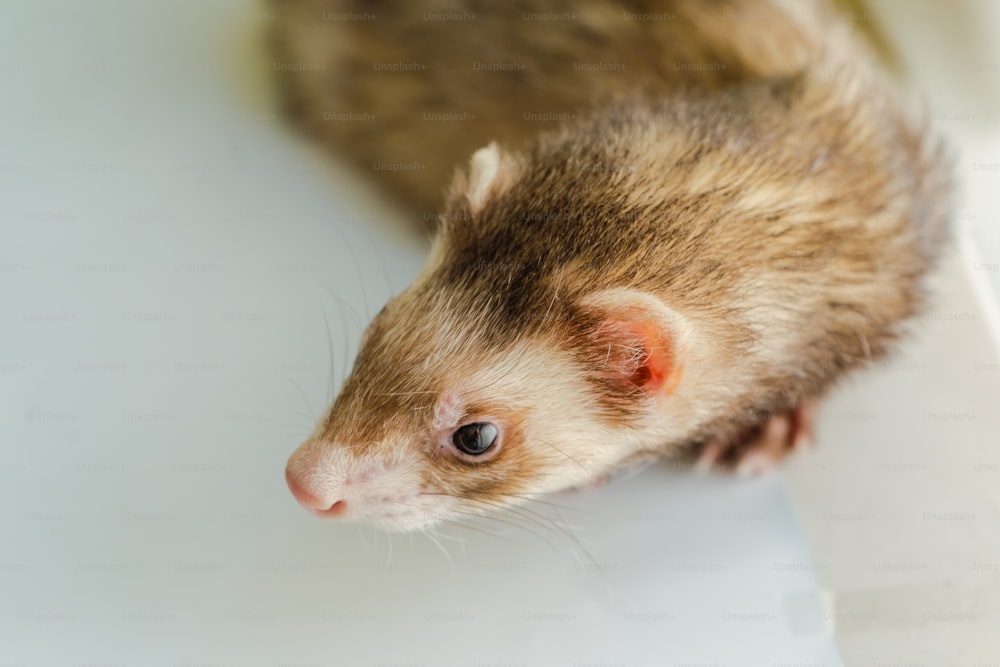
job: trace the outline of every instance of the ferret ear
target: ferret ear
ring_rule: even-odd
[[[584,325],[582,346],[588,368],[605,388],[608,399],[625,400],[636,397],[636,390],[653,399],[669,396],[677,389],[683,370],[683,342],[687,336],[687,325],[684,319],[655,296],[641,291],[621,288],[602,291],[587,296],[578,303]]]
[[[448,198],[450,208],[464,204],[470,214],[474,215],[480,212],[489,200],[501,194],[509,188],[516,179],[518,172],[518,163],[514,156],[501,150],[495,141],[478,150],[472,155],[467,173],[459,172],[452,183]]]

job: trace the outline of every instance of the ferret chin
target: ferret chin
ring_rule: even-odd
[[[948,237],[951,177],[939,143],[909,111],[869,51],[825,3],[735,0],[729,4],[666,2],[671,21],[629,22],[612,3],[593,2],[577,7],[578,21],[532,25],[511,8],[461,25],[418,20],[424,4],[367,4],[377,21],[323,23],[316,13],[339,3],[276,1],[276,40],[289,61],[329,63],[325,75],[300,70],[283,75],[289,106],[302,126],[355,163],[412,162],[425,168],[372,174],[413,211],[440,210],[431,256],[415,283],[385,306],[369,325],[351,375],[315,432],[290,458],[286,477],[295,497],[315,514],[362,519],[401,530],[488,512],[554,491],[595,482],[626,463],[664,455],[694,455],[701,465],[759,471],[809,440],[816,404],[839,377],[886,354],[924,302],[923,281]],[[374,121],[320,122],[321,112],[372,114]],[[472,69],[489,43],[489,61],[519,63],[513,69]],[[406,71],[365,70],[374,61],[423,64]],[[432,194],[458,162],[467,165],[452,176],[441,207]],[[534,112],[558,113],[559,121],[534,122]],[[566,3],[539,2],[538,11],[562,11]],[[617,62],[615,71],[570,64]]]

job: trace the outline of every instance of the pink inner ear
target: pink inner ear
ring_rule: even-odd
[[[587,325],[585,345],[590,362],[603,381],[609,383],[609,390],[614,394],[616,385],[631,395],[636,387],[649,397],[671,396],[677,389],[683,371],[683,358],[678,336],[685,336],[684,320],[654,295],[635,290],[622,288],[602,291],[590,295],[581,301],[582,315]]]
[[[641,388],[649,395],[661,392],[671,393],[675,382],[674,346],[670,337],[656,326],[646,322],[631,322],[625,324],[625,329],[641,350],[629,377],[629,381]]]
[[[656,323],[640,320],[607,320],[596,331],[595,343],[605,352],[604,369],[613,379],[637,387],[648,395],[670,395],[680,379],[680,368],[675,359],[675,351],[672,337]]]

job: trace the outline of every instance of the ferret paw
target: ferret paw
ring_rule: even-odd
[[[612,479],[615,475],[611,472],[600,475],[588,480],[565,488],[562,492],[573,493],[591,491],[606,486]]]
[[[783,459],[792,452],[810,447],[813,439],[813,430],[817,404],[815,400],[803,400],[788,412],[767,415],[762,424],[746,429],[727,442],[712,440],[705,443],[695,464],[695,469],[701,473],[716,469],[734,470],[738,475],[748,477],[765,473],[774,468]]]

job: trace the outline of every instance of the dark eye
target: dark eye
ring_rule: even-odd
[[[499,435],[498,430],[494,425],[486,422],[465,424],[452,434],[452,442],[458,450],[468,455],[477,456],[484,454],[493,446]]]

